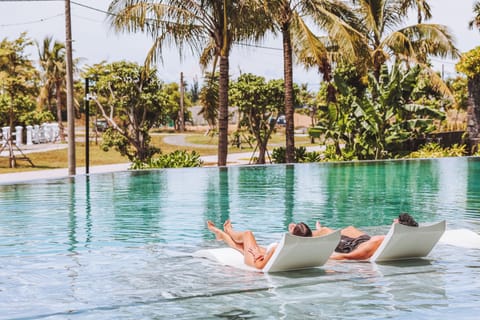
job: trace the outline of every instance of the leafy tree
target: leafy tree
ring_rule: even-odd
[[[20,124],[20,118],[23,114],[31,112],[35,110],[35,102],[33,98],[37,93],[37,86],[38,74],[31,61],[25,53],[25,49],[32,45],[32,41],[27,38],[24,32],[20,37],[12,41],[5,38],[0,43],[0,114],[6,117],[1,121],[10,127],[10,138],[9,147],[10,159],[9,164],[12,168],[16,166],[15,156],[13,152],[11,140],[13,139],[14,126]]]
[[[199,83],[197,77],[195,76],[192,84],[191,84],[189,92],[190,98],[193,104],[197,103],[199,99],[199,90],[200,92]]]
[[[150,145],[149,131],[160,118],[165,115],[165,108],[168,103],[166,94],[162,92],[162,84],[157,77],[155,68],[148,70],[134,63],[122,61],[108,64],[102,63],[90,67],[85,71],[85,76],[95,80],[92,90],[94,94],[94,101],[103,117],[107,120],[109,127],[104,134],[102,144],[105,149],[115,147],[123,156],[127,156],[130,161],[136,161],[145,162],[160,150]]]
[[[51,37],[46,37],[41,45],[37,43],[39,58],[39,63],[42,73],[42,85],[39,98],[39,103],[42,107],[45,103],[51,112],[51,102],[55,96],[57,120],[59,128],[59,135],[62,142],[65,142],[65,137],[64,128],[62,120],[62,110],[66,103],[66,72],[65,45],[62,43],[57,41],[53,41]]]
[[[165,102],[163,112],[167,117],[159,117],[159,123],[166,124],[169,120],[173,120],[175,130],[179,130],[179,124],[180,98],[180,89],[178,83],[173,82],[173,83],[166,84],[163,86],[162,93]],[[185,96],[184,101],[185,110],[192,105],[192,104],[189,98]],[[189,111],[184,111],[184,119],[187,120],[191,118]]]
[[[467,77],[468,81],[468,91],[473,103],[468,109],[468,124],[467,128],[469,139],[473,140],[480,139],[480,47],[476,47],[468,52],[463,54],[460,60],[456,66],[457,71],[464,73]]]
[[[212,62],[214,73],[219,60],[219,83],[218,128],[219,132],[218,153],[218,166],[225,166],[228,152],[228,97],[229,75],[229,56],[232,45],[235,41],[243,41],[260,38],[270,26],[266,19],[262,19],[261,12],[250,6],[251,1],[234,0],[113,0],[109,6],[110,20],[117,31],[138,32],[145,32],[155,40],[147,56],[147,64],[161,57],[162,49],[165,44],[175,44],[179,49],[181,55],[185,46],[189,47],[195,52],[199,52],[201,65],[205,67]]]
[[[259,153],[257,163],[261,164],[265,164],[265,156],[267,149],[267,144],[276,125],[276,120],[283,110],[283,97],[284,85],[282,80],[271,80],[267,82],[265,78],[251,74],[242,74],[236,81],[231,84],[230,93],[231,104],[238,107],[240,113],[243,117],[240,121],[243,125],[247,126],[251,134],[255,136]]]
[[[455,109],[460,110],[467,110],[468,104],[468,82],[466,77],[461,76],[457,76],[457,77],[448,80],[447,84],[451,87],[454,94],[454,102]]]

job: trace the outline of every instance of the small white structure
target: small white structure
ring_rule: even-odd
[[[21,146],[22,145],[23,135],[22,136],[23,131],[23,127],[21,126],[17,126],[16,125],[15,130],[16,128],[15,139],[16,137],[15,142],[17,146]]]
[[[32,135],[33,127],[31,125],[27,125],[29,126],[26,126],[26,145],[31,145],[33,144]]]
[[[7,143],[10,136],[10,127],[2,127],[2,140],[1,142],[4,147]]]

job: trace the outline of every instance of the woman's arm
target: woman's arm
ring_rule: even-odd
[[[276,249],[276,246],[275,246],[265,254],[265,250],[263,250],[258,247],[251,248],[247,251],[254,256],[254,263],[255,267],[259,269],[263,269],[268,262],[272,256]]]

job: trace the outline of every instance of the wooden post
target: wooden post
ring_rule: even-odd
[[[180,132],[184,132],[185,130],[184,108],[184,87],[183,72],[181,72],[180,75],[180,102],[179,121],[179,128]]]

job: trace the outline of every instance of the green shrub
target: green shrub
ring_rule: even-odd
[[[200,158],[200,156],[195,150],[190,153],[184,150],[177,150],[168,154],[162,155],[156,158],[150,158],[147,162],[143,162],[135,160],[131,165],[130,169],[135,170],[143,169],[162,168],[176,168],[195,167],[199,167],[204,163]]]
[[[449,148],[443,148],[437,143],[427,143],[421,147],[418,151],[411,152],[408,156],[408,158],[428,158],[451,157],[455,157],[464,156],[466,153],[466,145],[461,145],[455,144]]]
[[[466,145],[462,145],[454,144],[452,147],[448,148],[445,149],[445,152],[446,156],[451,157],[459,157],[464,156],[467,154],[466,149]]]
[[[337,154],[336,146],[332,144],[328,144],[330,145],[326,145],[326,148],[323,154],[323,158],[322,160],[327,162],[332,161],[349,161],[358,160],[355,156],[355,151],[351,150],[342,149],[341,155]]]
[[[319,162],[322,160],[322,156],[321,153],[314,151],[312,152],[308,152],[305,154],[305,158],[303,162],[309,162],[307,163],[315,162]]]
[[[284,147],[278,147],[273,149],[272,154],[272,159],[273,163],[286,163],[286,148]],[[295,147],[295,157],[294,162],[296,163],[303,162],[307,162],[306,159],[311,157],[304,146],[300,146],[302,147]]]

